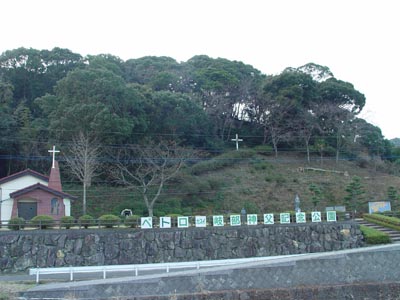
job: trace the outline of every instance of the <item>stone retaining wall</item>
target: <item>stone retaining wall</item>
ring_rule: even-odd
[[[92,229],[9,231],[0,232],[0,273],[20,272],[35,267],[82,266],[171,262],[239,258],[319,252],[355,248],[363,246],[363,238],[358,225],[352,222],[337,222],[333,223],[247,226],[218,228],[154,229],[141,230],[137,229]]]

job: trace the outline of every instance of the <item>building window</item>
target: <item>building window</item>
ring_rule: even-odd
[[[51,201],[51,214],[54,215],[58,215],[59,213],[59,200],[55,198],[54,197]]]

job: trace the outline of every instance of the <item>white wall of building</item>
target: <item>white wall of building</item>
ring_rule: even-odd
[[[7,182],[0,184],[0,220],[5,221],[11,219],[13,204],[13,199],[10,199],[10,194],[16,191],[35,184],[40,183],[48,187],[48,182],[40,179],[34,176],[28,174],[21,177],[16,178]]]
[[[63,202],[65,207],[65,216],[71,216],[71,203],[70,199],[65,198],[64,200],[63,198]]]

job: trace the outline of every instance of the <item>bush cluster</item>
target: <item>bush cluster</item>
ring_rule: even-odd
[[[75,218],[71,216],[65,216],[60,219],[60,222],[61,220],[60,225],[61,227],[65,227],[66,229],[70,229],[75,222]]]
[[[87,215],[81,215],[83,216],[79,217],[78,222],[80,225],[87,229],[90,226],[96,225],[96,223],[95,219],[91,216],[86,214]]]
[[[136,215],[132,215],[125,218],[124,225],[128,227],[133,228],[137,227],[140,222],[140,216]]]
[[[365,240],[367,244],[384,244],[391,243],[391,240],[388,234],[382,232],[378,230],[366,226],[360,225],[360,229],[364,236]]]
[[[8,228],[11,230],[19,230],[24,228],[25,226],[25,220],[23,218],[19,217],[13,217],[8,223]]]
[[[111,214],[108,214],[100,216],[99,220],[99,224],[100,226],[104,226],[107,228],[111,228],[115,226],[120,224],[121,223],[121,219],[117,216]]]
[[[399,230],[400,232],[400,218],[392,217],[387,216],[379,214],[364,214],[363,217],[366,220],[375,224],[394,229],[395,230]]]
[[[60,219],[60,227],[63,228],[69,229],[75,224],[82,227],[87,228],[91,226],[103,226],[107,228],[111,228],[117,225],[123,224],[121,218],[115,215],[107,214],[100,216],[98,220],[95,219],[91,216],[86,214],[82,216],[77,220],[71,216],[65,216]],[[55,225],[55,221],[53,217],[46,215],[38,215],[31,220],[27,222],[23,218],[17,217],[13,218],[9,221],[7,226],[11,230],[18,230],[23,229],[27,225],[31,225],[38,228],[42,229],[46,229]],[[140,216],[134,215],[136,216],[131,216],[125,219],[125,225],[133,228],[137,226],[139,222]]]
[[[51,216],[45,215],[39,215],[32,218],[31,222],[34,226],[39,228],[42,229],[47,229],[48,227],[52,227],[54,224],[54,220]]]

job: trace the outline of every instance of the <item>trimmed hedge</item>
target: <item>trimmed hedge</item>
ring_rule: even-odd
[[[380,214],[364,214],[363,217],[366,220],[375,224],[394,229],[395,230],[400,231],[400,219],[398,218],[385,216]]]
[[[24,228],[25,226],[25,222],[24,218],[18,217],[13,217],[8,223],[8,228],[11,230],[19,230]]]
[[[61,227],[65,227],[66,229],[70,229],[70,228],[75,222],[75,218],[71,216],[65,216],[60,219],[60,222],[61,220],[60,225]]]
[[[360,229],[364,236],[365,240],[367,244],[384,244],[391,243],[391,240],[388,234],[382,232],[378,230],[362,225],[360,225]]]
[[[108,214],[100,216],[99,220],[99,224],[100,226],[104,226],[107,228],[111,228],[115,226],[115,225],[119,225],[121,223],[121,219],[117,216],[111,214]]]
[[[78,220],[80,225],[87,229],[90,226],[92,226],[96,224],[96,223],[95,219],[91,216],[86,214],[87,215],[80,216]]]
[[[128,227],[133,228],[137,227],[140,222],[140,216],[138,215],[132,215],[125,218],[124,225]]]
[[[46,215],[39,215],[32,218],[31,223],[41,229],[46,229],[54,225],[54,221],[53,217]]]

